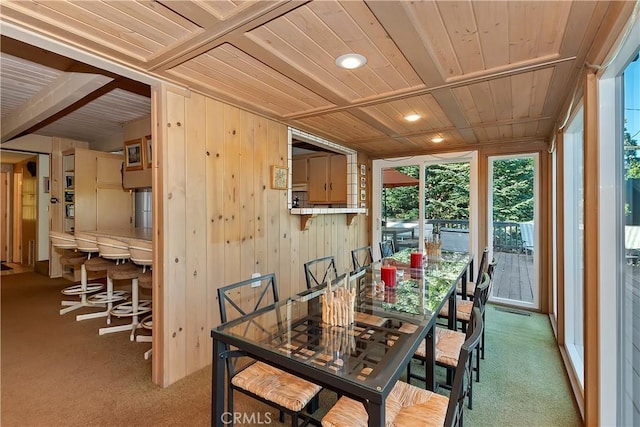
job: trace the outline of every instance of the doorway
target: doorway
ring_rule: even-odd
[[[489,169],[488,234],[492,255],[497,263],[490,300],[504,304],[529,308],[539,308],[539,288],[537,280],[538,250],[537,227],[537,196],[538,154],[526,154],[526,155],[489,157]]]

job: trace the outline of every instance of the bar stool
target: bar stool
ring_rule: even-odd
[[[115,262],[105,259],[98,256],[100,250],[97,244],[97,237],[89,233],[76,232],[75,237],[76,243],[79,251],[87,253],[89,258],[83,266],[86,272],[103,273],[102,277],[107,276],[108,269],[114,266]],[[82,314],[75,317],[77,321],[103,317],[107,317],[107,325],[110,321],[109,312],[112,307],[114,302],[119,302],[128,298],[129,294],[124,291],[114,291],[112,282],[107,279],[107,288],[105,292],[96,293],[88,297],[88,302],[91,306],[102,307],[106,307],[106,310],[93,313]]]
[[[75,236],[68,233],[50,231],[49,235],[53,247],[60,249],[73,249],[73,253],[63,255],[60,260],[62,266],[70,266],[75,269],[80,268],[81,272],[81,279],[80,284],[76,284],[68,287],[62,290],[62,294],[70,296],[74,295],[80,297],[80,301],[62,301],[61,304],[66,307],[60,310],[60,314],[62,315],[74,310],[84,307],[94,307],[87,299],[87,295],[100,291],[104,286],[99,283],[88,283],[85,266],[85,262],[89,259],[86,255],[77,252],[78,248]]]
[[[108,280],[131,280],[132,284],[131,301],[121,303],[113,307],[110,311],[110,315],[118,317],[131,317],[131,323],[129,324],[100,328],[99,333],[101,335],[129,330],[131,330],[130,340],[134,342],[136,329],[140,327],[139,316],[147,313],[151,311],[151,301],[147,300],[139,301],[139,292],[138,277],[143,273],[141,269],[128,262],[130,255],[128,244],[118,240],[106,237],[98,236],[98,245],[101,257],[119,260],[123,260],[122,265],[117,260],[115,266],[108,269]]]
[[[143,318],[140,322],[141,328],[149,331],[151,335],[136,334],[136,338],[136,342],[153,342],[153,322],[152,318],[153,314],[149,314]],[[138,281],[140,288],[151,293],[152,291],[152,275],[151,270],[148,270],[139,276]],[[147,361],[152,354],[152,349],[148,349],[144,354],[144,359]]]

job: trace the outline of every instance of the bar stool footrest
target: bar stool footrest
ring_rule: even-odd
[[[112,291],[111,296],[106,292],[102,292],[95,294],[88,298],[88,301],[93,304],[104,304],[118,302],[123,301],[128,299],[130,295],[127,291],[117,290],[116,291]]]
[[[114,316],[119,317],[127,317],[138,316],[147,313],[151,311],[151,300],[142,300],[138,302],[138,306],[137,311],[133,312],[132,302],[130,301],[123,303],[119,304],[111,309],[110,313]]]
[[[90,283],[85,285],[80,284],[71,286],[66,288],[61,291],[62,294],[67,295],[80,295],[94,293],[100,291],[104,288],[104,285],[100,283]]]

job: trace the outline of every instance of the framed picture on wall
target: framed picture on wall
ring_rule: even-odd
[[[125,167],[126,171],[139,170],[143,169],[143,159],[142,142],[142,138],[133,140],[125,141],[124,145],[125,163]]]
[[[360,167],[360,175],[365,176],[366,174],[366,164],[361,164]]]
[[[274,165],[272,167],[272,189],[288,189],[288,168]]]
[[[152,136],[147,134],[144,138],[145,142],[146,158],[146,167],[151,169],[152,165],[153,154],[152,143]]]

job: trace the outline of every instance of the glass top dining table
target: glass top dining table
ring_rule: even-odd
[[[473,271],[472,254],[459,252],[443,253],[438,259],[425,262],[421,268],[410,268],[401,254],[394,260],[383,260],[395,264],[398,273],[395,287],[382,286],[385,292],[375,292],[381,288],[374,285],[381,280],[381,262],[374,263],[349,277],[348,286],[355,289],[354,323],[348,326],[330,326],[322,321],[322,301],[320,297],[325,291],[324,285],[306,291],[212,329],[213,349],[212,396],[212,425],[223,425],[225,382],[224,366],[227,349],[232,346],[259,360],[341,394],[363,402],[368,413],[370,426],[385,425],[385,399],[406,367],[422,340],[426,340],[427,360],[425,368],[427,389],[435,389],[435,344],[433,336],[437,314],[445,303],[449,303],[449,327],[455,329],[456,284],[461,281],[466,284],[469,271]],[[416,327],[402,328],[407,322]]]

